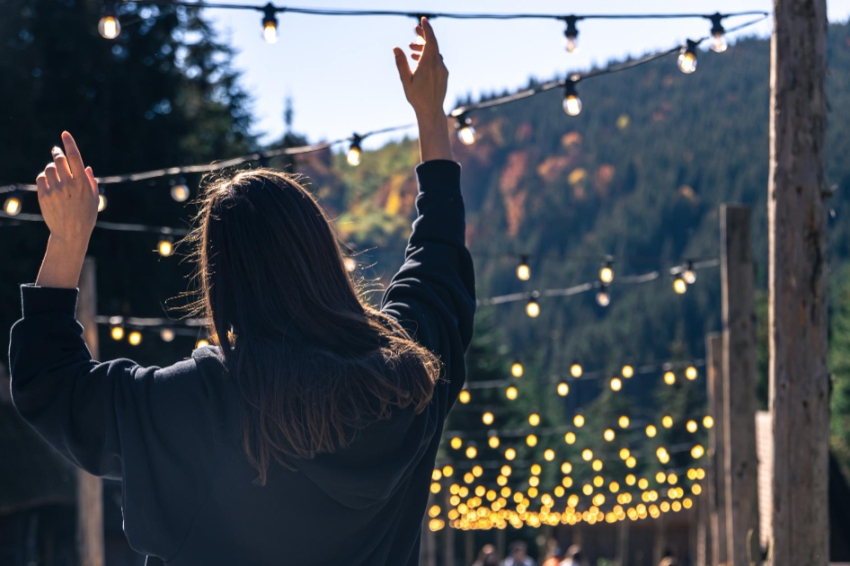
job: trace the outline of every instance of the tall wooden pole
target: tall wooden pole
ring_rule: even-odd
[[[77,478],[77,541],[81,566],[104,566],[104,555],[103,508],[102,501],[102,479],[78,469]],[[77,317],[84,329],[83,337],[94,359],[99,359],[97,327],[95,320],[96,308],[95,259],[86,258],[81,272],[77,311]]]
[[[447,516],[445,516],[446,525],[444,529],[444,549],[443,566],[455,566],[455,529],[449,525],[450,522]],[[444,512],[448,514],[448,510],[453,508],[450,502],[450,498],[451,496],[448,487],[448,481],[446,481],[445,490]]]
[[[768,194],[769,248],[769,295],[770,405],[773,416],[774,443],[772,563],[777,566],[805,564],[815,566],[828,564],[829,531],[828,516],[828,443],[827,298],[826,222],[822,200],[826,192],[824,167],[825,151],[826,101],[825,97],[827,12],[825,0],[774,0],[774,28],[771,44],[770,159]]]
[[[728,550],[726,522],[726,487],[724,471],[725,467],[724,433],[725,419],[724,415],[722,354],[723,342],[722,333],[713,333],[708,335],[706,340],[707,382],[709,413],[714,421],[714,426],[709,429],[709,459],[707,489],[706,488],[711,538],[710,564],[714,565],[726,563]]]
[[[726,491],[727,563],[731,566],[746,566],[760,563],[757,486],[757,456],[755,435],[756,391],[757,384],[756,361],[756,324],[753,297],[753,264],[750,231],[750,208],[743,206],[721,205],[721,266],[722,288],[724,426],[724,468]]]

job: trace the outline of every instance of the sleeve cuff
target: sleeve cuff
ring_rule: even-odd
[[[460,185],[461,167],[459,163],[449,160],[431,160],[419,164],[416,169],[420,192],[424,192],[438,190],[460,192]]]
[[[41,287],[33,285],[21,285],[22,311],[24,317],[48,313],[66,315],[75,318],[76,305],[78,293],[77,289]]]

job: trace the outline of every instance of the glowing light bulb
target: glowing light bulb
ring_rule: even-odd
[[[461,448],[462,446],[462,439],[459,437],[452,437],[451,441],[450,442],[451,447],[456,450]]]
[[[275,7],[269,2],[263,9],[264,14],[262,22],[263,28],[263,32],[262,34],[265,41],[269,44],[275,44],[278,40],[278,35],[277,28],[278,24]]]
[[[576,439],[576,437],[575,433],[571,432],[567,432],[565,435],[565,441],[566,443],[571,445],[575,443]]]
[[[519,361],[515,361],[511,366],[511,373],[513,377],[518,378],[522,376],[524,371],[523,365]]]
[[[712,416],[708,415],[706,415],[703,419],[703,426],[706,428],[712,428],[714,424],[714,420]]]
[[[634,370],[633,366],[629,365],[625,365],[621,370],[621,373],[623,377],[627,379],[631,378],[634,374]]]
[[[542,471],[542,469],[540,465],[535,463],[530,468],[530,473],[535,476],[539,475]]]
[[[693,458],[697,459],[703,456],[705,452],[703,447],[701,445],[697,444],[698,445],[693,446],[691,450],[691,454]]]
[[[124,336],[125,332],[123,327],[119,326],[113,326],[110,331],[110,334],[113,340],[120,341]]]
[[[665,371],[663,378],[664,382],[668,385],[672,385],[675,384],[676,378],[675,379],[675,374],[671,371],[667,371],[666,373]]]
[[[516,457],[516,450],[513,448],[509,448],[505,450],[505,458],[510,461],[515,459]]]
[[[631,454],[630,455],[630,450],[627,448],[622,448],[619,452],[619,456],[622,460],[626,460]]]
[[[173,330],[169,328],[163,328],[160,332],[160,338],[165,342],[171,342],[175,339],[175,334]]]
[[[475,141],[475,131],[471,124],[471,121],[465,114],[457,117],[455,126],[458,131],[458,139],[465,145],[472,145]]]
[[[468,459],[472,459],[476,457],[477,455],[477,449],[473,446],[468,446],[465,452],[465,454]]]
[[[686,368],[685,373],[687,379],[692,381],[696,379],[698,375],[697,369],[693,366],[690,366]]]
[[[616,435],[614,430],[609,428],[604,431],[603,436],[604,439],[609,442],[613,441]]]
[[[555,452],[553,449],[549,448],[544,451],[544,459],[547,461],[553,461],[555,457]]]
[[[13,195],[6,200],[4,204],[4,213],[10,216],[15,216],[21,212],[22,205],[21,201],[19,197]]]
[[[709,42],[709,47],[713,52],[720,53],[726,51],[728,44],[725,35],[725,30],[722,24],[722,14],[716,13],[710,17],[713,26],[710,31],[711,35],[711,38]]]
[[[529,434],[526,438],[526,442],[529,447],[533,447],[537,445],[538,440],[536,435],[532,434]]]
[[[629,456],[626,460],[626,466],[630,469],[635,467],[637,463],[636,458],[633,456]]]
[[[516,271],[517,276],[519,280],[525,281],[529,280],[531,275],[530,270],[528,263],[528,257],[524,255],[521,259]]]
[[[186,184],[182,177],[171,187],[170,193],[173,200],[177,202],[185,202],[190,196],[190,189]]]
[[[583,373],[583,369],[581,365],[577,362],[575,362],[571,365],[570,372],[573,378],[580,378]]]
[[[196,343],[196,349],[202,348],[210,345],[210,342],[206,339],[199,339]]]
[[[464,389],[459,394],[458,400],[463,404],[468,404],[471,398],[471,395],[469,391]]]
[[[696,43],[688,39],[686,45],[682,47],[677,60],[677,64],[681,72],[688,74],[695,72],[697,68],[697,62]]]
[[[506,389],[506,390],[505,394],[508,400],[514,400],[516,399],[518,395],[518,391],[516,387],[512,386],[511,386]]]
[[[482,417],[482,421],[485,425],[489,425],[493,423],[494,421],[494,417],[493,413],[488,411],[488,412],[483,413]]]
[[[651,438],[656,436],[657,433],[657,429],[654,425],[650,424],[651,425],[647,425],[646,429],[645,429],[647,436]]]
[[[129,333],[128,338],[128,344],[135,346],[139,345],[142,340],[142,336],[140,332],[134,331]]]
[[[454,470],[452,466],[450,465],[445,465],[442,469],[442,473],[444,477],[451,477],[453,474]]]
[[[581,428],[585,423],[585,418],[580,414],[579,414],[574,417],[573,421],[575,426]]]
[[[538,317],[540,313],[540,307],[538,303],[535,298],[530,298],[526,306],[526,313],[529,317],[534,318]]]
[[[610,305],[610,296],[605,287],[604,287],[596,294],[596,300],[600,307],[606,307]]]
[[[578,17],[574,16],[568,16],[565,18],[567,26],[564,33],[565,39],[565,48],[567,52],[574,53],[578,48],[577,42],[578,30],[576,24]]]
[[[673,289],[676,294],[684,294],[687,290],[687,285],[684,279],[680,277],[676,277],[673,281]]]
[[[593,452],[591,449],[587,448],[582,451],[582,459],[585,461],[591,461],[593,458]]]
[[[568,116],[577,116],[581,113],[582,107],[582,103],[577,93],[574,79],[568,79],[565,84],[565,97],[562,104],[563,110]]]
[[[101,36],[109,40],[115,40],[120,34],[121,30],[121,26],[116,14],[114,3],[110,2],[105,6],[103,14],[98,24],[98,31]]]
[[[537,413],[533,413],[528,417],[528,421],[531,426],[538,426],[540,423],[540,417]]]
[[[682,274],[682,278],[684,279],[686,283],[690,285],[695,283],[696,279],[696,274],[693,268],[692,262],[688,261]]]
[[[606,259],[603,263],[599,273],[599,278],[602,283],[606,284],[610,284],[613,280],[614,276],[613,267],[613,263],[611,259]]]
[[[490,436],[488,440],[488,444],[490,448],[494,449],[498,448],[500,444],[500,440],[498,436]]]
[[[98,212],[101,212],[105,210],[107,206],[108,202],[107,201],[107,197],[102,193],[101,192],[98,196]]]
[[[361,162],[361,148],[360,143],[363,138],[356,133],[352,135],[352,141],[346,158],[347,162],[350,166],[358,166]]]
[[[622,381],[617,377],[613,377],[610,382],[610,388],[614,391],[620,391],[622,387]]]
[[[669,429],[673,426],[673,419],[670,415],[665,415],[662,419],[662,426]]]
[[[354,258],[350,256],[346,256],[343,260],[343,264],[346,271],[350,273],[354,272],[357,268],[357,262]]]
[[[686,428],[688,432],[692,433],[696,432],[698,428],[698,424],[693,420],[689,420],[686,424]]]
[[[623,415],[619,417],[618,421],[618,425],[624,429],[629,427],[630,421],[629,417],[625,415]]]
[[[164,238],[158,242],[157,249],[158,252],[161,257],[168,257],[172,255],[174,250],[173,245],[173,241],[169,238]]]
[[[565,382],[560,382],[557,386],[557,391],[558,395],[563,397],[568,395],[569,393],[569,385]]]

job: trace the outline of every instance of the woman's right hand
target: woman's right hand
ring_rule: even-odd
[[[439,46],[433,30],[427,18],[422,17],[420,23],[416,28],[416,32],[424,41],[424,45],[420,43],[411,43],[410,47],[412,51],[411,59],[418,62],[415,70],[411,70],[409,63],[403,50],[397,46],[393,49],[399,74],[404,90],[407,99],[419,118],[425,117],[444,116],[443,105],[447,90],[448,71],[439,52]]]

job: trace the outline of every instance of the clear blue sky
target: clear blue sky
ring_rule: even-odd
[[[206,10],[206,14],[238,52],[235,65],[244,72],[243,84],[254,97],[253,112],[257,119],[256,128],[266,142],[282,135],[284,99],[288,94],[294,99],[294,129],[313,141],[342,138],[352,133],[411,122],[414,118],[399,85],[391,48],[396,45],[406,48],[413,36],[414,19],[395,17],[325,17],[284,13],[279,16],[279,41],[271,46],[261,39],[261,16],[258,12],[234,10]],[[450,75],[446,109],[451,110],[457,97],[520,88],[532,77],[544,79],[630,55],[637,56],[653,50],[670,47],[689,37],[707,36],[710,23],[702,20],[594,21],[579,22],[579,51],[569,55],[563,48],[564,23],[544,20],[472,21],[438,19],[433,22]],[[504,0],[364,0],[357,2],[341,0],[295,0],[297,6],[431,11],[576,13],[685,12],[706,13],[772,9],[771,0],[694,0],[687,2],[668,0],[610,0],[588,3],[541,0],[512,1]],[[845,21],[850,15],[850,0],[830,0],[829,21]],[[772,19],[737,34],[769,36]],[[368,145],[382,144],[389,136],[373,138]],[[745,21],[745,17],[727,21],[726,27]],[[261,1],[229,0],[254,5]]]

